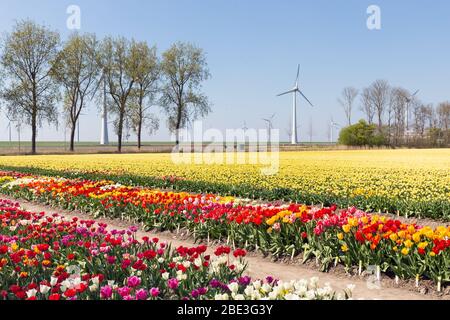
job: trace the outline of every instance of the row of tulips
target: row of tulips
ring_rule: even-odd
[[[206,246],[172,248],[167,243],[145,237],[138,241],[136,237],[137,228],[132,227],[127,230],[108,230],[106,225],[92,220],[66,219],[57,214],[34,213],[22,210],[18,203],[0,199],[0,299],[39,300],[127,300],[172,299],[195,300],[214,299],[218,300],[271,299],[348,299],[351,294],[351,286],[341,294],[336,294],[328,284],[320,288],[317,279],[282,282],[269,276],[263,280],[253,280],[243,274],[247,265],[242,258],[247,254],[243,249],[232,250],[228,247],[218,247],[212,255],[208,255]]]
[[[354,208],[337,211],[335,206],[320,208],[296,204],[284,205],[256,205],[246,204],[232,198],[223,198],[212,195],[192,194],[177,192],[166,192],[157,190],[125,186],[108,181],[93,181],[74,179],[35,177],[20,177],[4,184],[2,188],[4,193],[69,209],[77,209],[109,217],[127,219],[140,222],[148,229],[178,231],[185,228],[198,240],[217,239],[231,245],[278,256],[296,256],[302,253],[303,261],[315,258],[325,272],[334,264],[341,263],[348,269],[356,267],[360,272],[370,266],[376,266],[378,277],[381,271],[394,274],[396,278],[411,279],[429,278],[436,282],[440,292],[444,283],[450,281],[450,228],[442,226],[434,228],[405,223],[382,216],[369,214]]]

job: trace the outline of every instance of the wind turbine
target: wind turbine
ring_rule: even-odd
[[[339,124],[333,121],[333,118],[331,118],[330,125],[330,143],[333,143],[334,142],[333,137],[333,132],[335,128],[339,128],[340,126]]]
[[[263,118],[261,119],[267,123],[268,131],[269,144],[271,142],[270,139],[271,136],[271,132],[273,128],[273,120],[276,115],[275,112],[273,115],[268,118]]]
[[[248,129],[246,122],[247,121],[244,121],[242,129],[244,131],[244,135]]]
[[[7,129],[9,133],[9,142],[11,145],[12,141],[12,128],[11,123],[16,121],[12,119],[11,119],[9,115],[7,114],[6,113],[6,117],[8,121]]]
[[[298,93],[313,107],[312,103],[306,97],[299,88],[298,83],[300,67],[300,65],[298,65],[297,74],[294,88],[286,92],[280,93],[282,94],[276,95],[278,96],[287,95],[285,94],[293,93],[293,108],[292,113],[293,111],[292,118],[292,131],[291,144],[295,145],[296,144],[298,143],[297,130],[297,93]]]
[[[109,143],[108,130],[108,121],[107,108],[106,95],[107,97],[106,88],[106,81],[105,76],[106,75],[102,74],[102,78],[99,82],[103,82],[103,109],[101,117],[102,118],[101,135],[100,141],[100,145],[108,145]]]
[[[11,145],[12,140],[11,125],[11,121],[9,120],[7,127],[7,128],[9,132],[9,142]]]
[[[409,108],[410,104],[414,97],[418,94],[420,90],[417,90],[416,92],[408,97],[406,97],[406,102],[405,119],[405,132],[407,136],[409,132]]]

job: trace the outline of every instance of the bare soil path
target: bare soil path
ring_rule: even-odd
[[[249,254],[246,258],[248,265],[247,274],[254,278],[263,278],[269,274],[281,280],[289,280],[305,278],[318,277],[321,284],[328,283],[337,291],[342,291],[350,284],[356,285],[352,295],[356,299],[406,300],[443,299],[433,295],[429,294],[425,295],[411,290],[406,287],[394,287],[391,280],[382,280],[381,285],[376,286],[365,280],[359,277],[353,277],[345,274],[332,272],[328,273],[324,273],[313,269],[307,265],[278,262],[273,262],[259,254]],[[20,199],[16,199],[8,196],[0,195],[0,198],[18,201],[22,207],[26,210],[34,212],[45,212],[50,214],[56,212],[68,218],[75,217],[82,219],[93,219],[88,214],[77,211],[68,211]],[[166,232],[161,233],[157,232],[146,232],[139,228],[137,235],[138,239],[144,236],[153,237],[157,237],[163,241],[167,241],[176,247],[181,245],[186,246],[191,246],[195,245],[193,240],[184,236]],[[96,221],[108,224],[108,229],[124,229],[132,225],[127,221],[98,218]],[[214,244],[209,247],[211,253],[214,249]],[[444,299],[449,299],[447,294]]]

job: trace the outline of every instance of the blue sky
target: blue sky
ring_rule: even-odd
[[[266,126],[261,119],[276,113],[274,124],[279,129],[283,140],[287,140],[286,130],[290,124],[291,96],[275,97],[279,93],[293,87],[297,63],[301,65],[300,81],[303,91],[316,107],[311,108],[301,99],[298,114],[301,141],[309,140],[309,121],[313,124],[313,141],[324,141],[328,139],[328,125],[331,115],[337,123],[344,123],[344,114],[336,100],[344,86],[350,85],[361,88],[380,78],[388,80],[392,85],[400,85],[412,90],[421,89],[420,98],[426,103],[437,103],[450,99],[449,81],[450,69],[450,2],[443,0],[426,1],[410,0],[385,1],[377,0],[316,0],[312,1],[276,0],[184,0],[116,1],[98,0],[94,1],[28,0],[0,0],[0,33],[9,32],[15,20],[30,18],[60,31],[64,40],[70,32],[66,27],[66,8],[73,3],[81,7],[81,31],[95,33],[100,37],[107,35],[121,35],[156,44],[160,53],[176,41],[190,41],[205,49],[212,78],[204,83],[203,90],[213,103],[213,113],[205,119],[204,128],[212,127],[221,129],[242,127],[244,120],[252,129]],[[100,117],[96,106],[92,103],[81,120],[81,140],[98,141],[100,134]],[[381,8],[381,30],[370,30],[366,27],[367,7],[374,4]],[[64,130],[46,127],[39,130],[38,140],[63,140]],[[154,110],[161,118],[161,129],[152,137],[146,135],[145,140],[168,140],[170,136],[166,128],[164,115],[156,106]],[[8,136],[4,117],[0,115],[0,140],[7,140]],[[362,117],[360,111],[355,110],[354,121]],[[29,138],[29,129],[23,133],[23,138]]]

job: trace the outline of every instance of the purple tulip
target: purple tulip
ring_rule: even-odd
[[[238,279],[238,283],[243,286],[247,286],[251,281],[251,278],[248,276],[243,276]]]
[[[193,291],[192,289],[191,295],[194,299],[198,298],[200,294],[198,290],[194,289]]]

